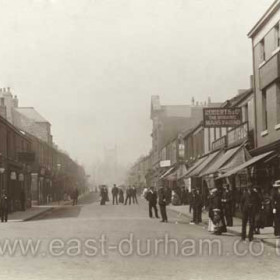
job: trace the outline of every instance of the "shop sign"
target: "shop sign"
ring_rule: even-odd
[[[165,161],[160,161],[160,167],[170,167],[171,165],[171,161],[169,160],[163,160]]]
[[[23,182],[24,180],[24,174],[20,173],[19,176],[19,181]]]
[[[212,143],[212,149],[213,151],[221,149],[225,147],[226,147],[226,136],[223,136]]]
[[[183,144],[179,144],[179,148],[178,146],[179,152],[179,158],[184,158],[185,154],[185,145]]]
[[[243,142],[248,139],[248,123],[246,122],[241,125],[229,131],[228,130],[227,137],[227,142],[228,146],[231,146],[242,143]]]
[[[203,113],[204,127],[234,127],[238,126],[242,124],[242,109],[238,107],[234,107],[236,108],[205,108],[203,109]]]

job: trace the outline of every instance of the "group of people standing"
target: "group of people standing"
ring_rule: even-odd
[[[274,182],[272,190],[263,188],[253,183],[249,182],[246,189],[244,189],[239,202],[239,207],[242,217],[241,239],[245,241],[247,237],[251,241],[253,240],[254,234],[260,234],[260,229],[265,227],[274,226],[274,233],[276,237],[280,238],[280,180]],[[227,231],[227,227],[233,227],[233,218],[236,208],[233,193],[229,185],[224,185],[223,187],[210,189],[210,192],[207,203],[209,217],[208,230],[213,233],[219,235]],[[193,210],[193,222],[197,224],[201,222],[202,211],[205,206],[200,195],[198,190],[193,190],[191,194],[190,203],[190,210]],[[249,231],[247,235],[247,226],[249,223]]]
[[[111,191],[112,197],[112,204],[115,205],[122,204],[127,205],[128,203],[130,206],[133,202],[133,204],[138,204],[137,195],[137,191],[135,187],[129,186],[126,188],[125,193],[125,198],[124,196],[124,192],[122,187],[117,187],[115,183]],[[100,197],[101,195],[100,205],[105,205],[109,200],[108,190],[107,186],[103,185],[100,189]]]
[[[156,218],[159,218],[157,207],[157,204],[159,204],[161,217],[162,217],[161,222],[165,222],[166,224],[168,221],[167,213],[166,211],[166,207],[170,202],[171,197],[170,196],[168,191],[161,186],[158,191],[158,192],[153,188],[155,187],[150,187],[149,189],[145,190],[143,196],[144,194],[145,199],[149,202],[149,217],[153,219],[153,209]]]

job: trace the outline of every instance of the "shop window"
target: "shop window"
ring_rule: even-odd
[[[267,94],[266,90],[263,90],[262,93],[262,119],[263,131],[267,130],[268,126],[267,113]]]

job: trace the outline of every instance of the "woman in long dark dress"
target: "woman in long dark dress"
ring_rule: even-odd
[[[107,191],[105,186],[104,185],[101,189],[100,194],[101,198],[100,205],[104,205],[106,204],[107,196]]]

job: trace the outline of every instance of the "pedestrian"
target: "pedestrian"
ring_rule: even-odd
[[[101,199],[100,204],[101,205],[105,205],[107,200],[107,191],[105,186],[102,186],[100,192]]]
[[[211,190],[210,189],[210,193],[208,199],[208,206],[209,204],[208,212],[208,218],[209,216],[208,225],[208,231],[210,232],[214,232],[214,225],[215,227],[213,220],[214,222],[214,202],[215,192],[218,190],[215,188]]]
[[[262,211],[262,203],[263,199],[260,187],[258,186],[257,185],[255,189],[254,187],[254,192],[256,192],[259,198],[259,202],[256,208],[255,223],[254,235],[255,234],[260,234],[260,230],[263,226]]]
[[[131,204],[131,202],[132,190],[130,185],[126,190],[126,195],[125,204],[123,205],[127,205],[128,201],[130,206]]]
[[[114,185],[111,192],[112,192],[113,202],[113,206],[115,203],[115,201],[118,206],[118,195],[119,191],[115,183]]]
[[[189,213],[192,213],[193,211],[193,207],[195,196],[195,189],[192,189],[190,194],[189,197]],[[193,217],[190,223],[193,223],[194,221]]]
[[[195,190],[193,198],[193,204],[192,202],[193,212],[193,223],[198,224],[201,222],[202,222],[202,209],[203,205],[202,198],[199,192],[199,190]]]
[[[135,203],[138,204],[137,195],[137,191],[135,187],[134,185],[131,191],[133,203],[134,205]]]
[[[1,222],[7,222],[8,220],[8,198],[5,191],[3,191],[1,197],[0,205],[1,209]]]
[[[278,239],[280,236],[280,180],[278,180],[274,182],[273,187],[273,191],[272,204],[274,219],[274,234]]]
[[[248,185],[247,191],[245,191],[241,199],[241,203],[242,221],[242,231],[241,236],[242,234],[242,240],[245,241],[246,239],[246,230],[247,224],[249,221],[249,236],[248,234],[249,241],[252,241],[254,232],[255,224],[256,209],[260,203],[258,194],[253,190],[253,186],[251,182]]]
[[[232,193],[229,188],[229,186],[230,185],[226,184],[223,191],[221,200],[222,204],[222,208],[223,214],[225,218],[226,222],[226,226],[232,227],[233,225],[233,217],[232,208],[233,210],[232,204],[233,200]]]
[[[119,203],[124,203],[124,193],[122,188],[120,186],[118,189],[119,201]]]
[[[78,188],[77,188],[73,191],[72,195],[73,203],[73,207],[75,204],[76,206],[78,202],[79,192]]]
[[[21,209],[23,211],[25,211],[25,205],[26,199],[25,192],[22,188],[20,195]]]
[[[217,235],[221,235],[224,232],[226,232],[225,226],[223,222],[223,215],[222,202],[220,194],[217,188],[214,188],[211,192],[211,198],[209,202],[209,215],[214,226],[213,229],[213,233]]]
[[[157,205],[157,194],[155,190],[154,191],[154,187],[150,187],[150,188],[147,193],[146,196],[147,201],[148,199],[149,205],[149,217],[152,218],[153,218],[153,213],[152,209],[154,209],[156,219],[157,218],[159,218],[158,214]]]
[[[181,197],[182,195],[181,200],[182,205],[186,205],[187,204],[186,191],[185,187],[183,185],[182,188]]]
[[[168,220],[166,211],[167,199],[166,193],[163,187],[164,186],[161,186],[158,191],[158,202],[160,209],[162,219],[161,222],[166,222],[167,224]]]

